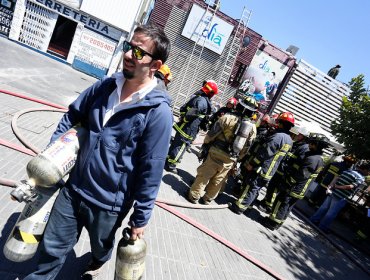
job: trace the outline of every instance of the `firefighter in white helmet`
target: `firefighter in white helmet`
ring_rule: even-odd
[[[323,166],[323,158],[322,160],[323,149],[327,148],[330,144],[329,138],[322,134],[311,134],[307,141],[309,146],[308,151],[304,153],[303,157],[291,158],[289,165],[285,168],[284,173],[283,180],[279,186],[276,198],[273,204],[271,213],[269,217],[264,218],[261,222],[264,226],[272,230],[278,229],[284,222],[287,218],[292,208],[298,200],[303,199],[312,180],[317,177],[318,173],[322,170]]]
[[[268,185],[265,197],[259,202],[258,209],[264,212],[268,213],[270,212],[280,184],[284,181],[284,173],[286,169],[290,165],[294,164],[295,161],[305,158],[305,153],[309,151],[309,146],[305,139],[309,136],[309,131],[303,126],[296,125],[290,129],[291,135],[293,142],[292,150],[288,153],[279,166],[275,174],[272,178]]]

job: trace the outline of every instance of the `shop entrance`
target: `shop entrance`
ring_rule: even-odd
[[[63,16],[59,15],[52,35],[48,48],[47,52],[64,59],[66,59],[68,55],[77,26],[77,22],[75,22]]]

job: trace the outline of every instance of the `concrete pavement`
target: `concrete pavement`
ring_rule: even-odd
[[[205,210],[175,207],[177,211],[191,218],[219,235],[239,249],[270,268],[286,279],[369,279],[370,276],[361,269],[349,258],[297,215],[293,214],[279,231],[271,232],[258,223],[258,218],[264,215],[254,208],[249,216],[243,215],[238,216],[227,209]],[[224,279],[273,279],[273,277],[226,246],[169,212],[156,206],[145,234],[148,250],[144,280]],[[0,76],[0,88],[43,99],[66,106],[85,88],[96,80],[72,69],[71,67],[0,37],[0,46],[2,50]],[[196,173],[196,169],[199,164],[195,154],[197,147],[193,146],[194,153],[186,153],[179,167],[179,175],[164,172],[159,198],[186,203],[185,194]],[[31,112],[20,117],[18,124],[20,130],[27,139],[41,149],[48,143],[49,138],[62,114],[46,112]],[[0,93],[0,138],[20,146],[22,145],[12,132],[10,125],[13,116],[20,110],[42,106],[30,101]],[[0,177],[15,180],[26,179],[25,167],[31,156],[19,152],[4,146],[0,146]],[[89,239],[85,230],[57,279],[79,279],[80,273],[89,260]],[[1,235],[0,244],[2,248],[7,237],[24,205],[9,200],[10,187],[0,186],[0,223]],[[30,272],[35,268],[37,256],[23,263],[13,263],[5,259],[0,251],[0,279],[10,279],[21,278]],[[331,235],[331,240],[370,270],[369,256],[362,253],[336,235]],[[97,279],[113,279],[115,255],[104,267],[104,273]],[[234,200],[228,188],[213,204],[225,203]],[[115,237],[117,243],[121,234],[120,229]],[[125,219],[122,228],[128,223]]]

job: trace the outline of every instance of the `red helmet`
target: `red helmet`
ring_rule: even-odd
[[[233,97],[231,98],[227,101],[227,104],[231,104],[233,107],[234,108],[235,108],[238,102],[236,98]]]
[[[278,121],[285,121],[291,123],[293,125],[294,125],[294,121],[295,122],[293,114],[289,112],[284,112],[280,114],[277,118]]]
[[[214,96],[212,95],[218,94],[218,87],[215,81],[211,80],[209,80],[203,85],[202,90],[204,92],[210,97]]]

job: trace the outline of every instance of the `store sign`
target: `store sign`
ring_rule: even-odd
[[[186,23],[183,29],[182,35],[201,45],[219,54],[221,54],[224,49],[232,31],[234,26],[217,17],[218,16],[213,16],[211,12],[205,10],[199,6],[194,4],[191,10]]]
[[[1,0],[0,5],[0,34],[2,34],[8,36],[9,34],[11,24],[14,12],[15,1],[3,0]]]
[[[104,76],[108,69],[117,44],[113,41],[107,38],[87,29],[84,29],[81,36],[79,49],[75,57],[73,64],[74,67],[100,78]]]
[[[74,20],[83,23],[87,27],[96,31],[102,34],[118,41],[122,33],[121,31],[105,24],[104,22],[97,20],[99,19],[92,18],[86,14],[83,14],[78,11],[52,0],[32,0],[52,10],[57,12],[63,16],[70,18]]]

